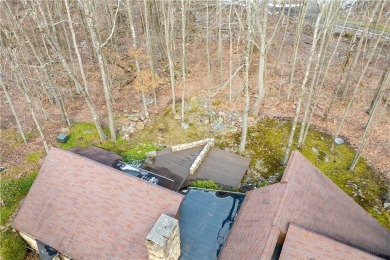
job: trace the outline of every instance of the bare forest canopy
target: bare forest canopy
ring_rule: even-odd
[[[186,120],[185,109],[186,101],[193,96],[202,96],[208,109],[212,109],[215,100],[220,100],[242,113],[240,152],[245,150],[248,123],[248,117],[266,114],[266,101],[278,99],[289,106],[293,117],[290,137],[286,142],[284,164],[288,159],[295,135],[299,134],[297,147],[303,147],[310,124],[317,119],[332,121],[337,113],[337,125],[332,128],[334,137],[339,136],[351,116],[357,113],[367,115],[361,121],[356,155],[349,168],[354,168],[361,154],[387,114],[389,83],[390,1],[368,1],[264,0],[260,1],[222,0],[218,1],[120,0],[63,0],[59,1],[37,0],[2,0],[0,4],[0,84],[7,107],[1,107],[13,118],[12,125],[2,117],[2,129],[16,126],[24,142],[28,142],[27,129],[33,129],[39,133],[43,145],[48,152],[47,134],[54,125],[58,129],[78,121],[90,121],[94,123],[102,142],[108,139],[117,140],[115,116],[125,111],[124,107],[132,109],[141,109],[147,119],[150,115],[149,110],[157,112],[157,103],[171,107],[172,114],[180,119],[184,128]],[[156,106],[148,106],[150,95]],[[108,125],[109,137],[104,130],[102,125]],[[210,112],[210,120],[215,120]]]

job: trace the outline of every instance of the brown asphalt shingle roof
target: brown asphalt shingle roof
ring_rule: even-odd
[[[324,260],[332,259],[333,260],[343,260],[347,259],[360,260],[370,260],[381,259],[365,252],[336,241],[320,234],[311,231],[294,224],[290,224],[288,230],[286,238],[284,242],[279,260],[309,259]]]
[[[55,148],[51,148],[31,189],[13,223],[15,228],[28,234],[59,251],[65,255],[74,259],[148,259],[145,238],[159,217],[162,213],[174,217],[184,196],[179,194],[131,176],[73,153]]]
[[[272,226],[271,224],[277,211],[280,199],[284,191],[286,184],[279,185],[270,185],[255,191],[247,192],[245,198],[232,229],[226,241],[220,256],[221,259],[258,259],[258,256],[261,256],[266,249],[266,244],[269,238],[276,242],[279,232],[277,232],[277,235],[271,237],[270,234],[274,234],[276,230],[272,230]],[[272,255],[273,249],[272,247],[271,254]]]
[[[293,223],[343,243],[377,255],[390,256],[390,233],[353,200],[324,175],[302,155],[295,150],[291,156],[281,182],[267,187],[248,192],[242,208],[226,242],[220,259],[247,259],[263,257],[267,259],[271,258],[273,249],[269,251],[269,247],[275,246],[279,233],[286,234],[289,224]],[[262,193],[265,188],[271,193],[265,198],[272,198],[272,202],[264,208]],[[261,224],[255,221],[247,223],[246,219],[257,219],[259,214],[264,216],[259,217],[268,222]],[[257,236],[248,236],[242,235],[250,229],[254,229]],[[257,244],[257,249],[252,249],[247,245]],[[266,242],[256,231],[267,238]],[[245,205],[251,205],[257,209],[253,209]],[[271,213],[272,217],[267,216]]]

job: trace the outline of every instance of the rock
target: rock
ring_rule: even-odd
[[[213,117],[217,114],[213,111],[209,112],[211,111],[206,111],[205,114],[206,115],[209,117]]]
[[[263,160],[259,159],[256,160],[255,169],[257,170],[261,170],[262,168]]]
[[[130,125],[128,126],[122,126],[121,132],[122,132],[126,133],[132,131],[130,130],[134,128],[135,127]]]
[[[275,175],[271,176],[267,179],[268,184],[269,183],[275,183],[277,180],[278,176],[273,176]]]
[[[133,110],[130,112],[139,114],[141,112],[138,110]]]
[[[234,126],[232,127],[231,127],[228,129],[232,132],[238,132],[239,128],[238,130],[238,127]]]
[[[228,114],[222,111],[218,112],[218,115],[224,119],[225,121],[228,117]]]
[[[130,115],[129,118],[129,120],[134,122],[139,121],[139,115]]]
[[[271,177],[268,177],[266,181],[270,184],[278,182],[278,180],[280,180],[281,173],[274,173],[276,174],[269,176]]]
[[[144,128],[144,123],[142,122],[137,122],[135,126],[136,129],[139,130],[143,130]]]
[[[182,123],[181,126],[183,129],[188,129],[189,128],[189,124],[187,123]]]
[[[0,166],[0,172],[2,172],[6,170],[6,168],[2,166]]]
[[[208,123],[209,125],[209,119],[205,119],[204,118],[203,123],[207,125]]]
[[[260,159],[257,159],[256,161],[255,170],[262,173],[266,173],[268,172],[268,168],[264,165],[264,161]]]
[[[255,189],[255,187],[254,187],[250,184],[244,184],[240,187],[239,191],[243,193],[244,193],[251,190]]]
[[[313,153],[317,156],[319,156],[319,150],[315,149],[317,148],[312,147],[311,149]]]
[[[92,130],[87,129],[83,131],[83,134],[92,134]]]
[[[385,200],[383,206],[385,209],[390,208],[390,199],[386,199],[388,200]]]
[[[327,154],[324,158],[324,162],[326,162],[326,163],[330,161],[328,160],[330,160],[328,155]]]
[[[216,131],[220,131],[224,129],[223,120],[220,116],[219,118],[216,122],[215,120],[212,125],[213,125],[213,127]]]
[[[146,117],[145,116],[142,112],[140,115],[140,119],[143,121],[144,121]]]
[[[146,157],[151,158],[153,158],[157,156],[157,151],[153,150],[155,151],[151,151],[146,153]]]
[[[175,114],[174,117],[175,120],[180,120],[181,118],[182,117],[178,114]]]
[[[121,124],[125,125],[129,125],[131,122],[131,120],[127,118],[125,118],[121,120]]]
[[[336,144],[341,145],[339,144],[344,144],[344,142],[345,142],[343,138],[339,137],[336,137],[334,141]]]
[[[65,127],[67,128],[62,128],[61,131],[62,133],[67,134],[71,131],[70,130],[69,127]]]
[[[147,105],[154,103],[154,98],[153,98],[149,96],[145,96],[145,100]]]

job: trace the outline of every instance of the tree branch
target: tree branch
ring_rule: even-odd
[[[100,48],[103,48],[108,42],[112,37],[115,30],[116,26],[117,15],[119,10],[119,6],[120,0],[118,0],[117,3],[117,8],[114,19],[114,23],[112,28],[111,33],[104,43],[100,45]]]

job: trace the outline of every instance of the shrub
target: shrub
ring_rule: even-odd
[[[0,253],[1,259],[6,260],[22,260],[25,258],[26,252],[26,244],[22,238],[16,234],[12,232],[11,228],[9,228],[1,234],[1,244]]]
[[[0,208],[1,222],[0,220],[1,225],[4,225],[8,219],[12,214],[21,199],[26,196],[37,174],[36,171],[28,175],[19,179],[14,179],[2,180],[0,183],[0,188],[2,201],[4,205]]]
[[[220,187],[212,180],[195,180],[197,181],[193,181],[190,185],[190,187],[193,187],[207,189],[220,190]]]

